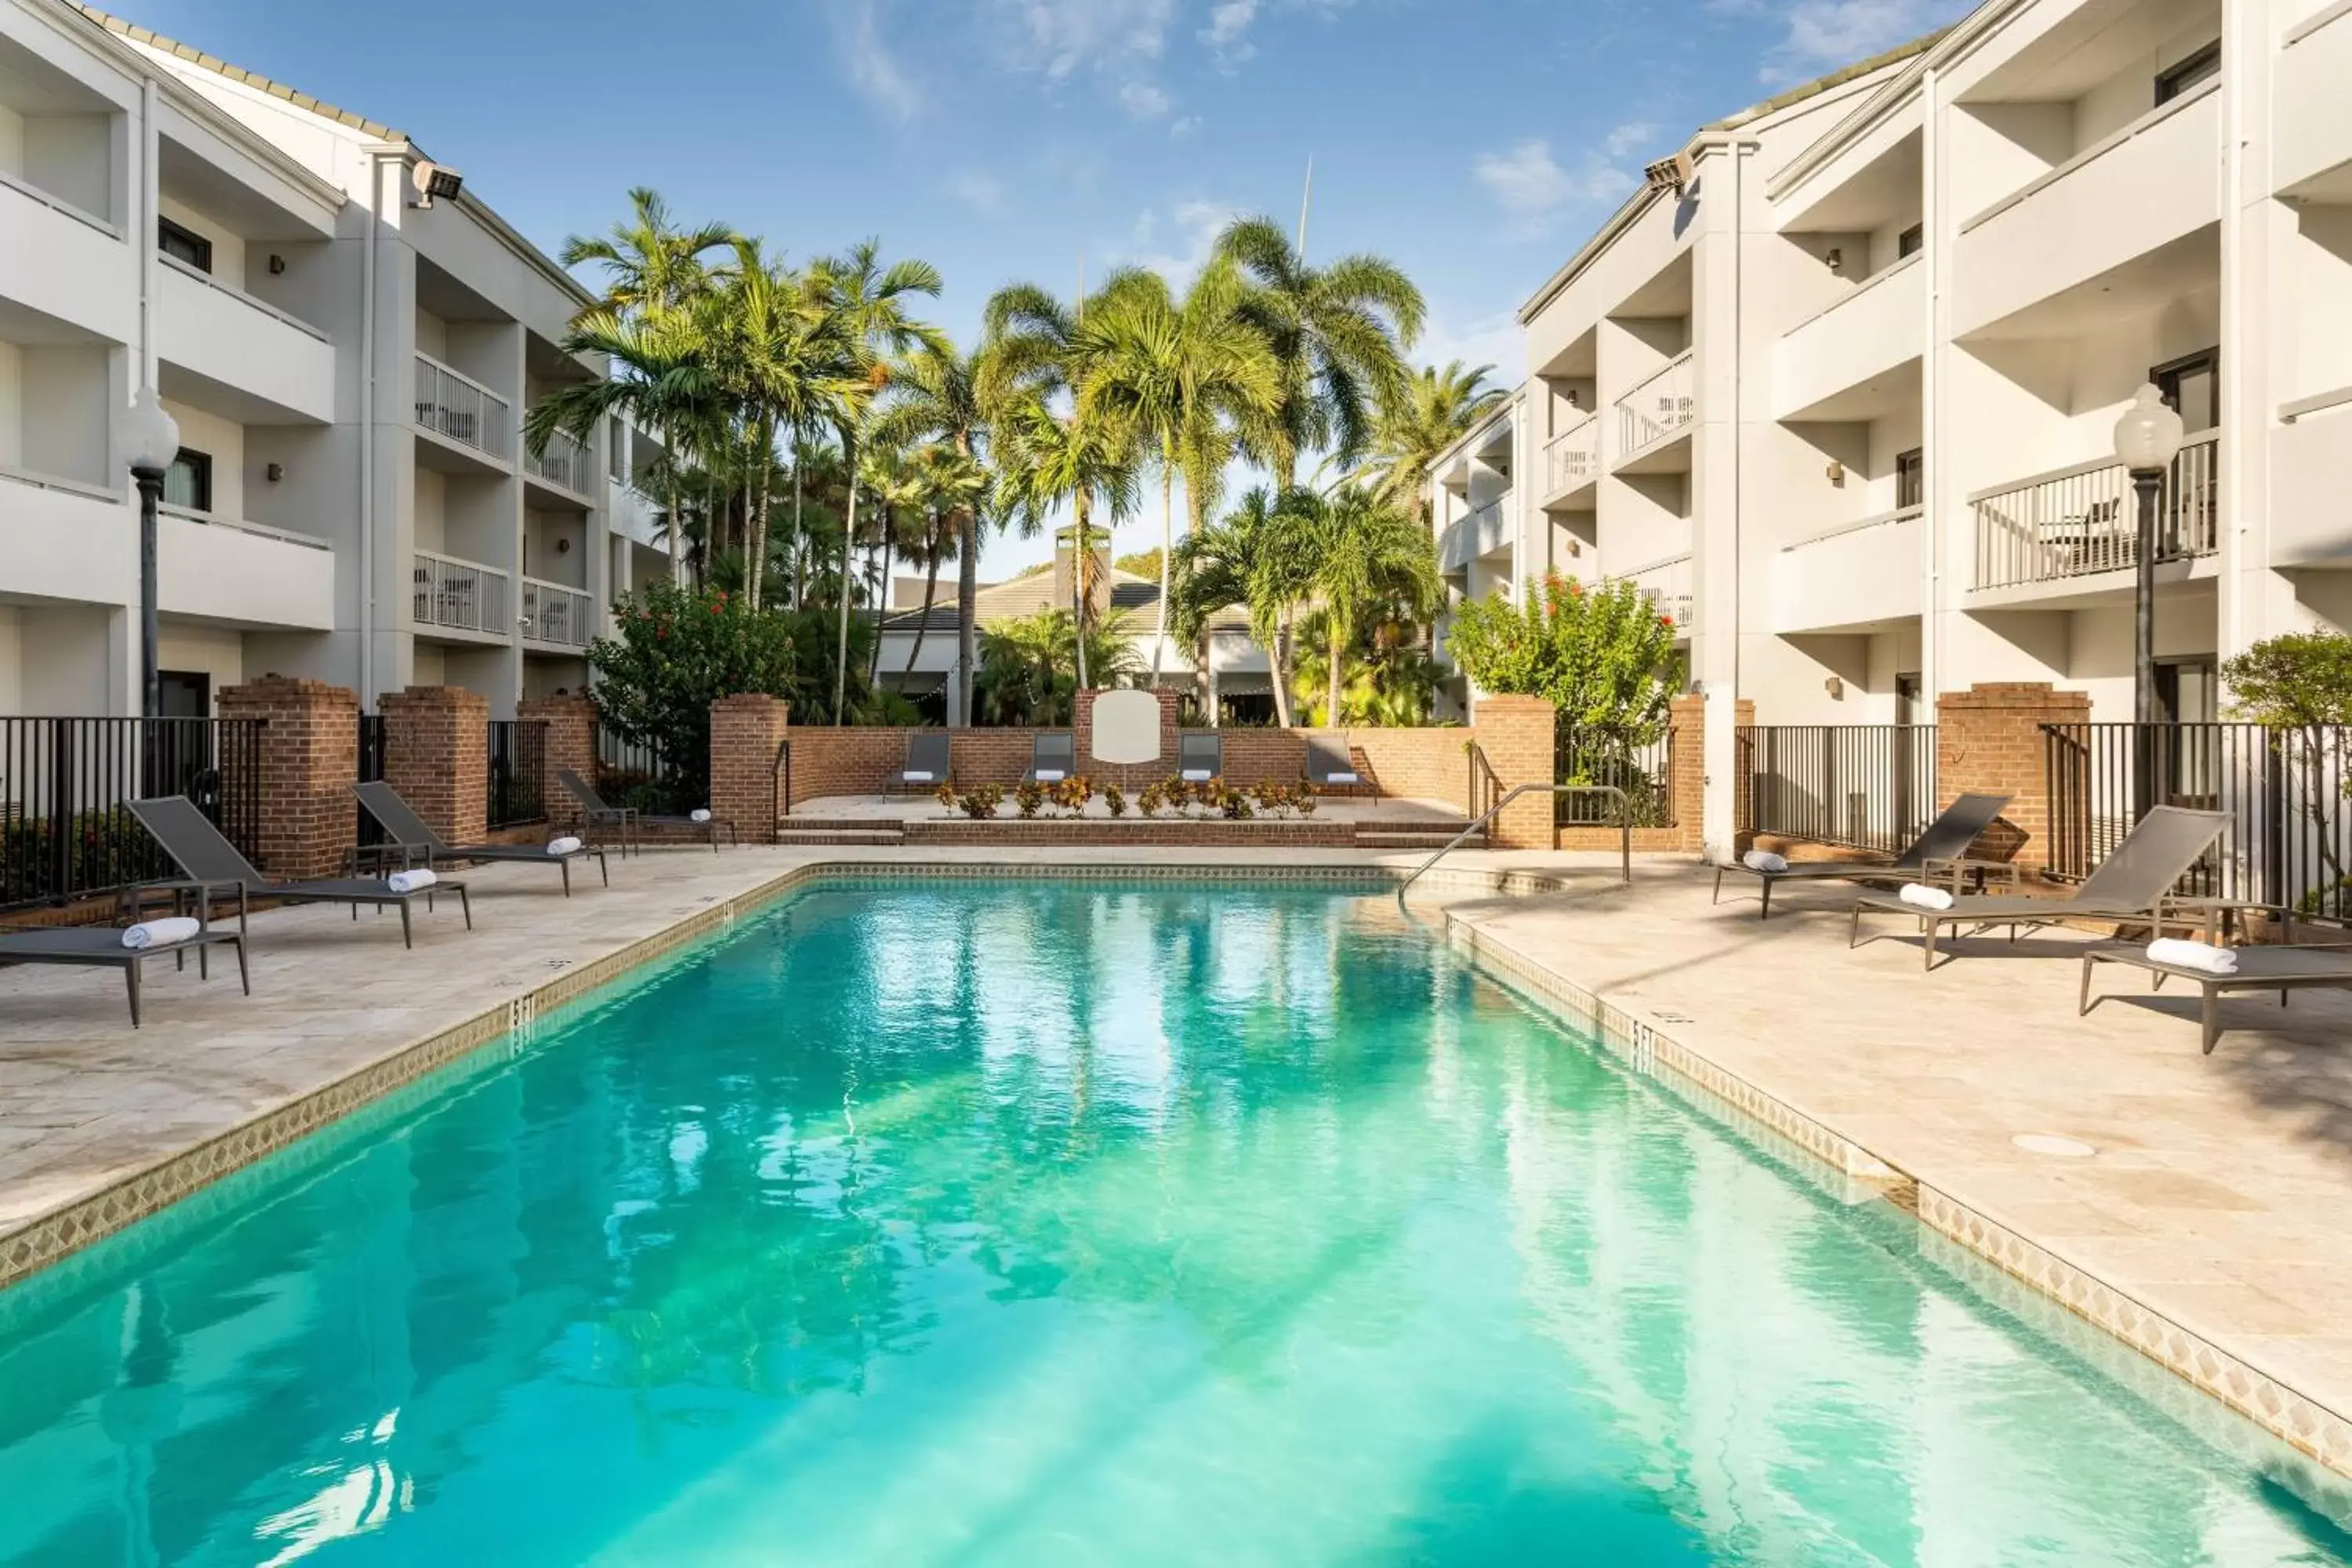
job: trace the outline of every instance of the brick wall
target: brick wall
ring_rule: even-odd
[[[559,771],[567,768],[594,784],[596,706],[584,693],[525,698],[518,706],[518,719],[542,723],[540,794],[546,815],[551,822],[570,822],[577,819],[579,805],[559,781]]]
[[[258,738],[256,858],[261,869],[278,879],[319,878],[339,874],[355,840],[356,802],[349,788],[357,779],[359,700],[354,691],[319,681],[271,676],[219,691],[216,712],[222,719],[258,719],[267,722]],[[241,788],[241,781],[224,777],[226,789]],[[233,747],[225,760],[233,767],[240,759]]]
[[[775,773],[778,748],[788,735],[789,705],[782,700],[767,694],[747,693],[722,698],[712,705],[710,719],[709,807],[717,817],[732,824],[739,837],[746,842],[772,842],[782,786]],[[795,771],[801,760],[795,736]]]
[[[1942,693],[1937,701],[1937,774],[1939,807],[1966,792],[2007,794],[2012,797],[2000,820],[1979,840],[1976,852],[2039,869],[2049,864],[2050,806],[2042,724],[2087,723],[2091,717],[2088,693],[2056,689],[2046,682],[1979,683],[1968,690]]]
[[[1471,762],[1467,749],[1475,738],[1474,731],[1459,727],[1391,728],[1354,728],[1344,731],[1350,752],[1366,776],[1376,781],[1383,795],[1436,802],[1467,811]]]
[[[1478,699],[1474,712],[1473,732],[1480,751],[1496,777],[1498,795],[1528,782],[1551,783],[1554,778],[1556,744],[1554,705],[1538,697],[1497,695]],[[1550,849],[1555,847],[1554,798],[1548,794],[1529,794],[1504,809],[1494,823],[1489,842],[1498,849]]]
[[[487,832],[488,790],[488,703],[484,697],[462,687],[410,687],[402,692],[384,694],[378,702],[384,720],[384,777],[425,822],[450,844],[462,846],[484,842]]]

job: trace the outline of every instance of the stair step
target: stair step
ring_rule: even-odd
[[[826,828],[779,828],[774,840],[781,845],[898,845],[904,842],[904,834],[897,829]]]
[[[1360,828],[1356,836],[1357,845],[1369,847],[1440,847],[1453,841],[1463,830],[1456,828],[1420,831],[1396,829],[1387,830],[1368,830]],[[1465,840],[1465,847],[1483,845],[1484,836]]]

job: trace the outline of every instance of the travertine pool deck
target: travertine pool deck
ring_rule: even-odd
[[[1638,862],[1633,889],[1618,888],[1612,856],[1464,853],[1425,892],[1496,963],[1596,997],[1709,1072],[1717,1070],[1882,1162],[1895,1200],[2347,1473],[2352,1468],[2352,997],[2326,992],[2224,1003],[2227,1033],[2212,1058],[2200,1056],[2193,997],[2147,995],[2137,974],[2103,973],[2098,989],[2123,994],[2078,1021],[2074,934],[1958,943],[1963,959],[1926,975],[1908,934],[1846,951],[1843,892],[1830,886],[1782,889],[1769,924],[1756,921],[1752,896],[1709,907],[1710,875],[1685,859]],[[417,921],[417,949],[404,952],[392,919],[317,907],[256,915],[252,998],[218,965],[210,983],[151,963],[144,1029],[129,1029],[119,974],[0,968],[0,1283],[58,1255],[58,1214],[98,1215],[109,1229],[251,1154],[240,1141],[275,1142],[426,1067],[415,1046],[437,1037],[436,1062],[499,1034],[534,992],[600,977],[622,952],[722,913],[806,866],[1033,865],[1402,868],[1418,853],[1176,849],[969,850],[748,847],[720,854],[674,847],[614,862],[611,889],[587,884],[567,901],[551,876],[517,865],[473,868],[477,931],[466,933],[453,901]],[[2013,1141],[2036,1132],[2090,1144],[2086,1158],[2032,1153]],[[1485,880],[1506,871],[1546,890],[1496,896]]]

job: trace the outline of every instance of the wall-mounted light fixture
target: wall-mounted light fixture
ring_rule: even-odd
[[[1670,191],[1677,196],[1683,195],[1690,184],[1694,172],[1694,165],[1688,154],[1677,153],[1675,156],[1647,165],[1644,171],[1645,185],[1652,191]]]
[[[267,479],[270,482],[278,482],[283,479],[285,473],[284,466],[278,462],[270,462],[266,465],[265,471]]]
[[[1832,700],[1842,700],[1844,693],[1844,687],[1842,678],[1832,675],[1824,681],[1824,690]]]
[[[409,205],[419,209],[431,209],[436,200],[454,200],[460,194],[464,177],[455,169],[421,159],[413,167],[411,176],[415,193]]]
[[[287,264],[284,257],[277,253],[270,253],[268,258],[267,269],[270,275],[281,275],[287,270]]]
[[[1843,488],[1846,476],[1846,472],[1842,462],[1832,458],[1826,466],[1825,476],[1833,487]]]
[[[1843,254],[1842,247],[1832,247],[1827,250],[1824,259],[1828,269],[1833,274],[1841,274],[1843,269]]]

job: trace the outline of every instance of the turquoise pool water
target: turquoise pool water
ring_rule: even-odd
[[[1471,971],[1381,898],[1198,884],[963,883],[819,889],[541,1026],[527,1047],[367,1114],[105,1246],[83,1264],[0,1297],[0,1559],[41,1563],[1686,1563],[2182,1564],[2343,1562],[2347,1537],[2308,1503],[2285,1451],[2029,1304],[1948,1274],[1905,1216],[1843,1195],[1612,1064]]]

